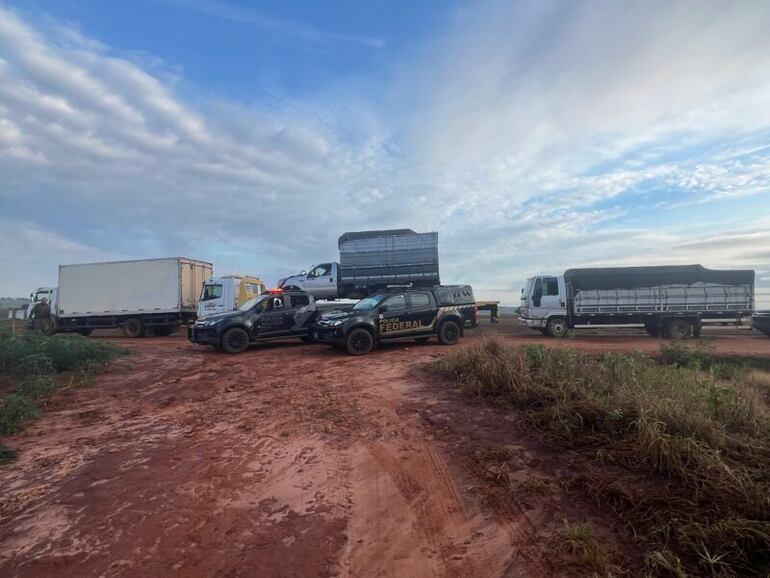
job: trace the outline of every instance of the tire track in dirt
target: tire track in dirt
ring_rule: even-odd
[[[67,392],[42,420],[12,441],[21,452],[21,460],[0,471],[0,484],[16,497],[31,492],[29,499],[0,519],[0,574],[4,576],[254,576],[492,576],[553,576],[523,513],[494,511],[465,489],[470,475],[465,461],[414,408],[427,408],[436,402],[415,377],[421,364],[443,349],[437,346],[384,348],[363,359],[348,358],[329,348],[286,344],[261,347],[235,358],[173,338],[123,342],[136,353],[118,362],[91,387]],[[63,457],[69,455],[70,465],[62,468]]]

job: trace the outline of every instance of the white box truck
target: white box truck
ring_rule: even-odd
[[[87,335],[95,328],[122,328],[129,337],[144,337],[148,331],[155,335],[167,335],[173,332],[177,324],[194,320],[204,281],[212,277],[213,269],[211,263],[187,258],[166,258],[94,263],[59,266],[59,286],[50,292],[51,328],[53,332],[75,332]]]

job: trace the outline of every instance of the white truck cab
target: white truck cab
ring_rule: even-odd
[[[58,295],[57,287],[39,287],[30,294],[30,302],[27,309],[27,318],[29,314],[34,306],[44,298],[48,301],[50,309],[53,315],[57,315]]]
[[[236,275],[213,277],[204,282],[197,310],[198,319],[217,313],[232,311],[250,299],[266,292],[266,287],[263,281],[256,277]]]
[[[566,302],[567,301],[565,280],[563,275],[542,275],[527,279],[525,286],[521,291],[520,323],[525,326],[542,331],[544,333],[557,337],[565,336],[567,332],[566,319],[567,315]]]

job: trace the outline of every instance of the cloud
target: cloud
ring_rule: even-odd
[[[518,3],[491,1],[456,10],[453,26],[428,37],[392,78],[372,79],[375,91],[340,85],[299,102],[285,97],[264,107],[221,99],[184,98],[175,88],[184,78],[153,55],[133,56],[57,23],[44,28],[0,7],[0,241],[0,269],[10,262],[16,274],[0,277],[0,293],[27,294],[32,286],[54,283],[56,263],[183,254],[212,261],[218,273],[252,273],[272,280],[336,255],[336,236],[347,230],[398,227],[440,231],[443,280],[473,283],[479,296],[514,304],[523,279],[530,274],[561,271],[571,266],[699,262],[708,266],[770,268],[765,231],[770,217],[770,78],[762,73],[770,53],[770,8],[761,3],[682,2],[621,5],[606,1]],[[220,11],[218,17],[248,23],[260,13],[212,2],[197,2],[192,9]],[[304,28],[270,18],[259,24],[294,38]],[[308,40],[357,42],[307,30]]]
[[[216,18],[245,25],[254,26],[278,35],[292,37],[300,40],[318,43],[339,42],[369,48],[382,48],[387,44],[383,39],[371,37],[333,33],[296,21],[273,17],[253,9],[234,5],[218,0],[162,0],[167,4]]]

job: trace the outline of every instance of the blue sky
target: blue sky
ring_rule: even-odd
[[[55,284],[57,264],[181,254],[213,261],[216,272],[259,274],[270,281],[336,256],[336,239],[343,231],[393,227],[440,231],[442,279],[473,284],[479,296],[514,304],[525,276],[578,266],[696,263],[714,267],[749,267],[757,270],[759,305],[770,307],[770,41],[770,4],[703,0],[620,3],[603,0],[440,2],[238,2],[234,0],[135,0],[127,3],[90,0],[0,0],[0,271],[0,295],[25,295],[35,286]]]

